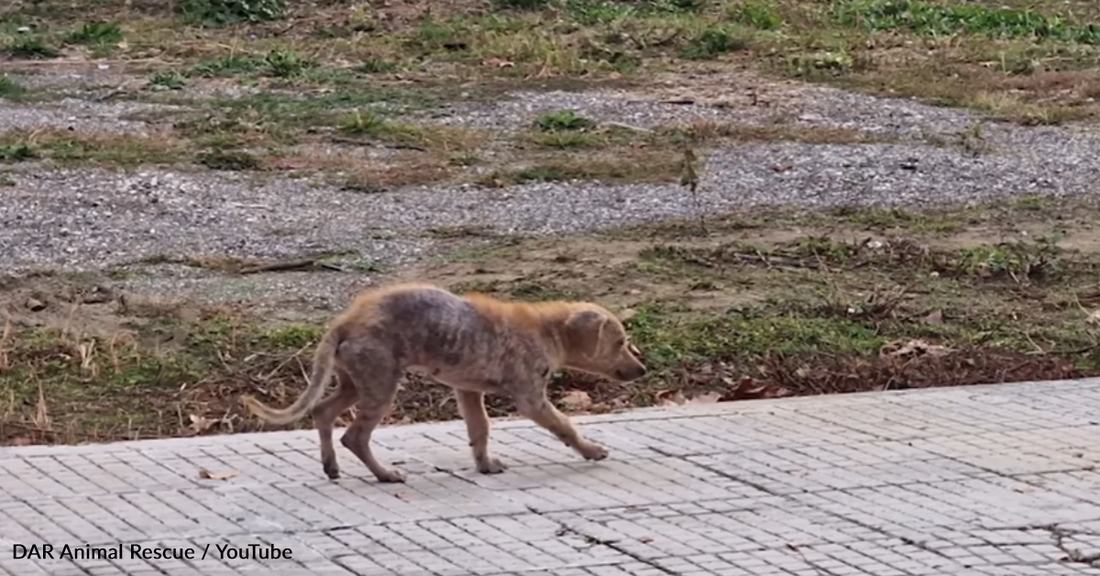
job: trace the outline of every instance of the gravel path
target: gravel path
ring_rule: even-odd
[[[129,174],[92,170],[46,170],[32,164],[16,164],[4,169],[15,185],[0,190],[0,269],[14,273],[36,268],[77,271],[153,258],[206,254],[269,258],[290,257],[316,251],[356,251],[360,260],[389,265],[409,264],[431,254],[434,243],[428,228],[484,224],[503,234],[544,235],[575,232],[694,213],[688,194],[676,185],[603,185],[587,183],[539,183],[497,190],[435,185],[379,194],[362,194],[313,181],[251,177],[230,173],[147,170]],[[700,199],[708,212],[779,203],[824,206],[840,204],[924,204],[944,201],[982,200],[1022,193],[1091,193],[1100,175],[1100,137],[1083,129],[1033,128],[987,124],[982,131],[986,152],[976,155],[950,142],[953,135],[974,125],[972,113],[803,86],[772,99],[783,103],[764,107],[717,107],[647,101],[635,93],[523,93],[501,103],[453,109],[450,117],[434,121],[516,130],[544,112],[568,108],[590,117],[647,126],[703,119],[736,122],[765,122],[781,113],[796,123],[850,127],[897,137],[896,144],[812,145],[793,143],[745,144],[707,152]],[[87,103],[33,107],[0,101],[0,130],[33,125],[67,125],[75,129],[144,130],[141,122],[118,122],[118,118],[136,110],[133,103]],[[142,282],[175,289],[188,283],[214,288],[205,275],[168,270]],[[340,283],[327,278],[285,288],[289,297],[310,299]],[[279,282],[297,282],[283,275]]]

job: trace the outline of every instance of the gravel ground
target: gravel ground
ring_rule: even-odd
[[[672,185],[603,185],[588,183],[541,183],[496,190],[434,185],[381,194],[361,194],[312,181],[250,177],[229,173],[148,170],[127,174],[98,170],[49,169],[21,163],[5,171],[14,186],[0,189],[0,268],[11,273],[43,268],[77,271],[159,257],[218,253],[239,257],[284,258],[324,250],[354,250],[360,260],[391,266],[411,263],[433,254],[434,241],[425,231],[438,226],[487,225],[503,234],[544,235],[576,232],[693,213],[692,201],[683,189]],[[944,201],[983,200],[1021,193],[1091,193],[1100,175],[1100,138],[1084,130],[1065,128],[1030,129],[1001,124],[982,129],[987,151],[974,156],[959,146],[929,144],[929,134],[952,135],[972,127],[976,117],[968,112],[926,106],[907,100],[885,100],[815,87],[801,87],[801,101],[790,91],[767,96],[783,103],[761,107],[716,107],[645,101],[633,93],[523,93],[493,105],[457,109],[441,121],[502,129],[519,129],[544,112],[568,108],[590,117],[647,126],[700,119],[763,122],[781,112],[801,123],[851,127],[898,136],[901,143],[865,145],[752,144],[708,151],[701,190],[702,209],[712,212],[776,203],[822,206],[841,204],[926,204]],[[280,275],[275,286],[262,276],[228,283],[204,274],[165,269],[160,274],[132,281],[152,291],[190,289],[211,298],[236,299],[277,292],[282,299],[313,300],[339,299],[353,285],[369,282],[369,275],[350,275],[335,281],[331,275]],[[0,129],[62,123],[76,130],[95,129],[144,130],[140,122],[118,122],[134,105],[80,102],[37,108],[0,101]]]

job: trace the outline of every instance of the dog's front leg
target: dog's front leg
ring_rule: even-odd
[[[544,388],[516,396],[515,400],[518,411],[523,415],[549,431],[568,446],[572,448],[587,460],[601,460],[607,457],[609,453],[607,448],[588,440],[574,427],[569,418],[555,407],[546,396]]]
[[[456,398],[459,412],[466,424],[470,445],[478,472],[485,474],[495,474],[503,472],[507,467],[504,463],[497,458],[490,455],[488,444],[490,428],[490,420],[484,404],[484,394],[480,392],[464,390],[455,390]]]

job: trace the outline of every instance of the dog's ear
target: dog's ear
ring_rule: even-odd
[[[572,347],[586,355],[593,353],[599,346],[603,337],[607,319],[597,311],[589,310],[582,310],[571,313],[565,324],[568,340]]]

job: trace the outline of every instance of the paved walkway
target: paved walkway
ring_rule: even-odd
[[[728,403],[579,419],[588,435],[612,448],[609,460],[586,464],[545,432],[522,421],[497,422],[491,446],[512,465],[503,475],[485,476],[473,472],[461,422],[386,428],[377,433],[380,456],[410,473],[406,485],[380,485],[341,447],[345,478],[331,483],[321,473],[314,432],[273,433],[58,448],[0,448],[0,574],[205,575],[278,573],[288,575],[523,575],[935,576],[1100,574],[1100,436],[1100,380]],[[78,559],[86,545],[117,551],[114,559]],[[52,545],[52,559],[14,559]],[[225,548],[243,553],[263,551],[265,559],[234,558]],[[238,474],[228,479],[200,479],[200,471]],[[289,557],[270,559],[272,546]]]

